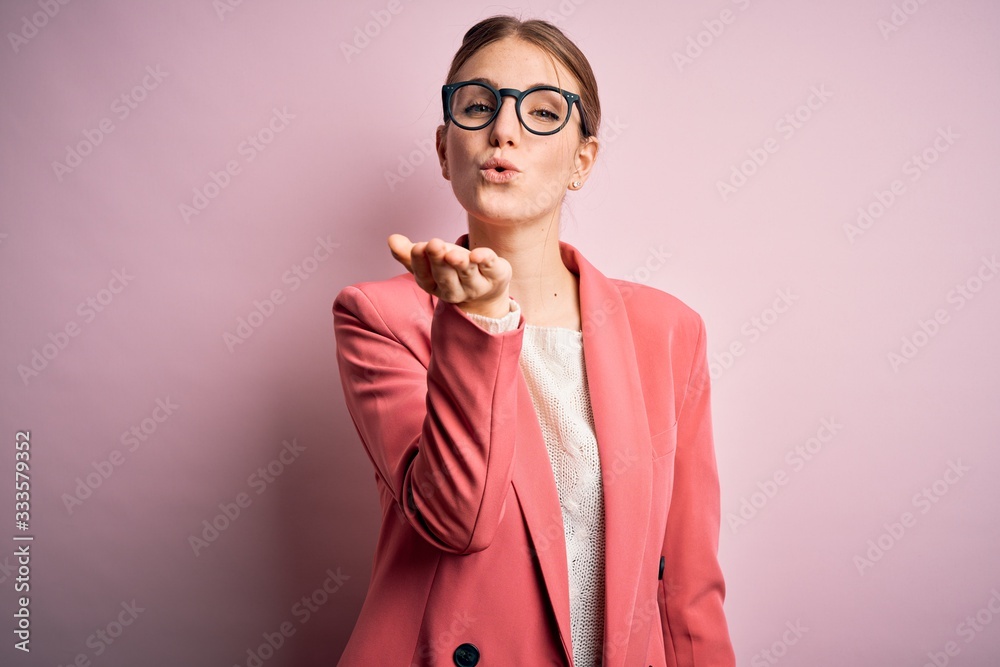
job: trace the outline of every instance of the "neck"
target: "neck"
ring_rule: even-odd
[[[512,268],[510,294],[521,306],[526,323],[544,326],[563,326],[579,330],[579,291],[578,277],[563,264],[557,232],[558,223],[539,225],[494,225],[469,217],[469,250],[479,247],[489,247],[509,262]]]

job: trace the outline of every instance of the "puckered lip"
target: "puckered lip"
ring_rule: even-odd
[[[494,169],[501,169],[505,171],[519,171],[516,165],[508,161],[498,157],[491,157],[482,164],[481,169],[485,170]]]

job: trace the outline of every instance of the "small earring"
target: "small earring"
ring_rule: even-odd
[[[578,188],[581,187],[582,183],[580,181],[576,181],[572,183],[572,187],[574,188]]]

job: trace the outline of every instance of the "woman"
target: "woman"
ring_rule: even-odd
[[[388,238],[391,253],[408,271],[391,279],[346,286],[333,302],[337,352],[346,403],[373,467],[384,513],[368,593],[340,666],[674,666],[720,667],[735,664],[723,610],[724,582],[718,563],[719,493],[711,425],[704,325],[701,317],[677,299],[655,288],[605,277],[558,234],[562,197],[584,185],[597,157],[600,110],[594,73],[578,48],[550,23],[496,16],[468,30],[442,89],[444,123],[437,130],[437,150],[443,174],[468,215],[468,231],[452,244],[436,238],[416,243],[397,233]]]

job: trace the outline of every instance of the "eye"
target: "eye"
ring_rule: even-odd
[[[471,98],[473,99],[463,100],[460,106],[462,110],[462,114],[469,118],[484,118],[493,113],[493,100],[488,100]]]
[[[557,111],[545,106],[540,106],[531,109],[527,114],[538,121],[548,124],[556,124],[560,122],[562,117]]]
[[[568,112],[566,99],[556,91],[548,89],[535,89],[526,95],[522,103],[522,113],[526,120],[530,118],[535,127],[539,129],[547,129],[561,125]]]

